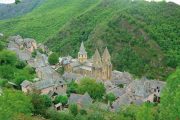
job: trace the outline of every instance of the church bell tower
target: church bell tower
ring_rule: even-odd
[[[80,63],[82,63],[86,62],[87,58],[87,53],[84,46],[84,43],[82,41],[79,52],[78,53],[78,59]]]

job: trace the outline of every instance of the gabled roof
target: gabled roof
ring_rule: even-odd
[[[84,43],[82,41],[80,48],[79,54],[84,55],[82,54],[87,54],[86,49],[85,51]]]
[[[88,93],[83,94],[85,95],[76,94],[72,94],[70,95],[68,103],[71,104],[78,104],[82,106],[83,107],[87,107],[91,104],[93,100],[92,99],[89,95]]]
[[[54,86],[64,85],[66,83],[61,79],[59,80],[42,80],[34,83],[34,87],[39,90],[43,89]]]

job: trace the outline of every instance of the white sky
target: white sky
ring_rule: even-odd
[[[0,3],[7,3],[5,4],[13,3],[16,1],[14,0],[0,0]]]
[[[10,3],[14,3],[15,0],[0,0],[0,3],[4,3],[9,4]],[[180,5],[180,0],[165,0],[167,1],[171,1],[176,3]],[[162,1],[160,0],[146,0],[149,1]]]

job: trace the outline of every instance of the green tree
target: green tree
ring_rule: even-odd
[[[37,54],[37,51],[35,49],[31,54],[33,58],[35,58]]]
[[[36,115],[42,114],[41,115],[45,114],[45,112],[47,108],[45,100],[43,97],[44,96],[39,95],[39,93],[35,93],[37,92],[30,94],[31,98],[31,102],[34,108],[33,113]]]
[[[63,103],[61,104],[63,105],[67,104],[68,100],[68,97],[66,96],[58,95],[60,96],[56,96],[55,101],[54,100],[55,104],[59,103]]]
[[[78,108],[77,104],[71,104],[69,107],[70,112],[75,116],[78,114]]]
[[[90,114],[89,113],[88,120],[105,120],[105,118],[104,118],[102,113],[100,112],[94,112]]]
[[[74,120],[74,116],[70,113],[66,112],[60,112],[53,109],[48,109],[47,112],[47,117],[45,117],[51,120]]]
[[[149,103],[145,103],[139,107],[136,114],[136,119],[139,120],[154,120],[155,118],[155,116],[153,112],[157,112],[158,111],[153,111],[153,106],[154,108],[153,104]]]
[[[106,100],[110,102],[111,105],[112,103],[112,102],[116,100],[116,96],[112,93],[110,93],[106,95]]]
[[[48,60],[49,64],[53,65],[57,64],[59,60],[58,59],[58,55],[55,53],[51,53],[53,54],[49,55]]]
[[[17,4],[21,2],[20,0],[15,0],[15,4]]]
[[[179,115],[180,111],[180,68],[179,68],[174,72],[176,73],[174,73],[168,77],[166,86],[162,94],[160,104],[160,118],[158,119],[163,120],[176,120],[180,119],[180,113]]]
[[[96,80],[89,78],[84,78],[80,80],[80,83],[78,89],[78,93],[83,94],[87,92],[88,92],[90,96],[94,99],[102,99],[102,98],[105,93],[105,88],[103,84],[101,83],[97,83]]]
[[[28,115],[30,115],[33,110],[33,105],[31,103],[31,98],[20,91],[9,89],[5,89],[4,88],[3,93],[0,97],[0,119],[3,120],[9,120],[14,118],[15,116],[16,118],[16,114],[21,113]]]
[[[27,65],[25,61],[17,61],[16,66],[16,68],[21,69],[22,69]]]
[[[71,81],[68,85],[66,94],[67,93],[69,96],[70,94],[71,93],[77,93],[78,88],[78,84],[73,81]]]
[[[45,106],[48,107],[50,107],[52,104],[51,98],[47,95],[42,95],[43,98],[45,102]]]
[[[6,64],[7,66],[7,64],[11,65],[15,65],[15,64],[17,60],[16,54],[14,52],[7,50],[2,50],[4,51],[0,51],[0,65],[2,65]]]

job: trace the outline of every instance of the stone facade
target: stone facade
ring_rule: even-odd
[[[84,46],[83,41],[81,44],[80,51],[78,53],[78,57],[77,59],[73,59],[66,64],[64,64],[65,68],[65,71],[69,73],[74,73],[79,74],[85,76],[92,77],[96,79],[103,80],[111,80],[112,70],[112,68],[111,57],[107,48],[105,48],[104,52],[101,58],[98,50],[96,50],[94,55],[93,55],[92,59],[88,59],[88,56]]]

